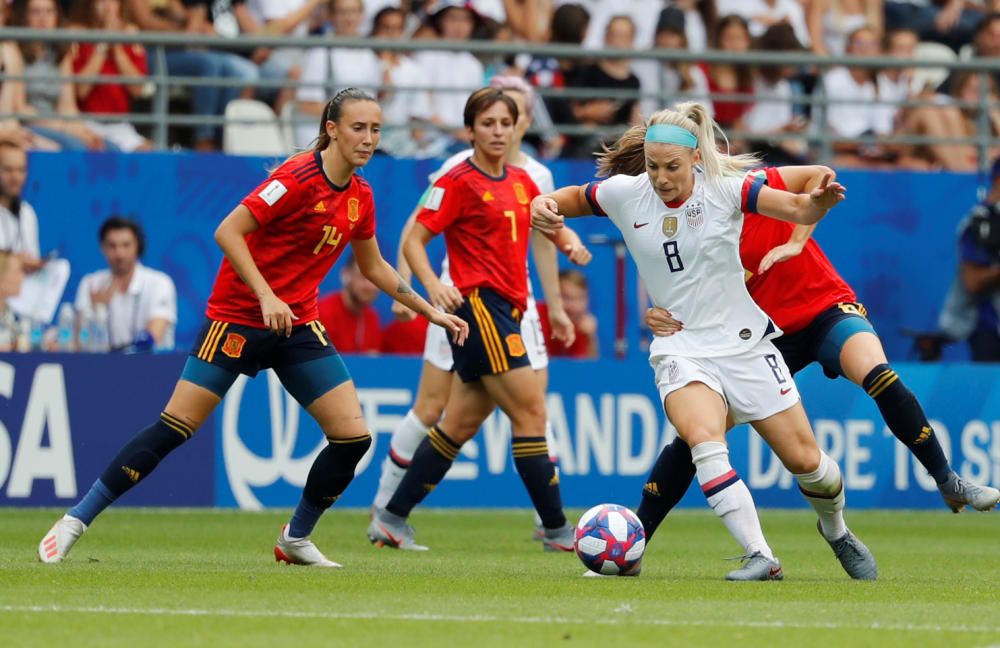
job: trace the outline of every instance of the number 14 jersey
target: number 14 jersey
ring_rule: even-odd
[[[690,197],[681,204],[666,203],[656,194],[647,175],[631,176],[620,175],[586,186],[586,194],[595,214],[608,217],[620,231],[654,304],[670,311],[684,326],[683,332],[667,337],[654,337],[649,356],[674,355],[696,357],[718,357],[738,354],[750,349],[762,340],[777,337],[781,333],[752,299],[746,289],[739,248],[744,209],[756,210],[756,199],[764,180],[751,174],[710,181],[696,168],[694,188]]]

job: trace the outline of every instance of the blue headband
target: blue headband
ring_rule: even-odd
[[[693,149],[697,149],[698,143],[696,136],[686,129],[680,126],[664,124],[655,124],[648,127],[646,131],[645,138],[646,142],[673,144]]]

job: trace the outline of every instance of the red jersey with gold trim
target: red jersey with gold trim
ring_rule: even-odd
[[[259,227],[245,238],[257,267],[277,297],[286,303],[301,324],[318,318],[317,302],[319,285],[352,239],[371,239],[375,232],[374,202],[371,189],[367,182],[355,174],[346,186],[338,187],[329,180],[323,170],[320,152],[296,156],[285,162],[240,203],[249,209]],[[228,259],[223,259],[205,313],[209,319],[264,328],[259,301],[252,291],[240,278]]]
[[[858,301],[855,292],[839,275],[816,241],[810,238],[799,256],[775,264],[763,274],[757,274],[761,261],[771,249],[787,242],[794,228],[793,224],[754,213],[745,213],[740,243],[740,256],[747,278],[747,289],[754,300],[786,334],[792,334],[808,326],[819,314],[838,303]],[[766,175],[767,185],[775,189],[787,189],[776,167],[762,170]]]
[[[491,288],[522,311],[526,308],[528,292],[527,255],[530,226],[529,202],[540,192],[528,173],[520,168],[505,164],[503,176],[497,178],[488,176],[467,159],[438,179],[428,193],[417,220],[435,234],[444,233],[452,281],[464,296],[479,286]]]

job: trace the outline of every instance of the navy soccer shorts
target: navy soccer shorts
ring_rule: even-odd
[[[513,369],[530,366],[530,360],[520,333],[522,312],[494,290],[486,288],[477,288],[470,293],[455,314],[468,322],[470,331],[464,346],[458,346],[452,341],[454,367],[463,382],[472,382],[486,375],[498,375]]]
[[[285,388],[305,408],[328,391],[350,379],[350,375],[342,359],[331,343],[323,325],[317,320],[294,326],[290,337],[259,328],[219,321],[207,320],[199,334],[184,368],[181,378],[205,388],[223,397],[239,374],[254,376],[262,369],[274,369]]]
[[[840,362],[840,353],[846,341],[856,333],[867,332],[877,335],[867,316],[867,312],[862,304],[854,302],[844,302],[835,305],[822,312],[805,328],[793,334],[781,336],[773,341],[776,347],[780,350],[789,370],[793,375],[813,362],[819,362],[828,377],[833,378],[844,375]]]

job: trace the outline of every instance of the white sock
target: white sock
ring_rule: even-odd
[[[799,484],[800,490],[807,501],[811,504],[818,515],[823,535],[829,540],[836,540],[848,532],[843,513],[845,498],[839,465],[820,450],[820,462],[818,468],[811,473],[794,475]]]
[[[383,462],[379,486],[373,504],[377,508],[384,509],[395,492],[403,478],[417,448],[427,434],[429,427],[425,426],[411,408],[393,431],[390,443],[390,452]]]
[[[748,556],[758,552],[773,560],[774,556],[764,537],[760,523],[751,494],[730,464],[728,450],[725,444],[720,442],[704,442],[691,448],[692,458],[696,468],[698,480],[709,504],[744,550],[744,555]]]

